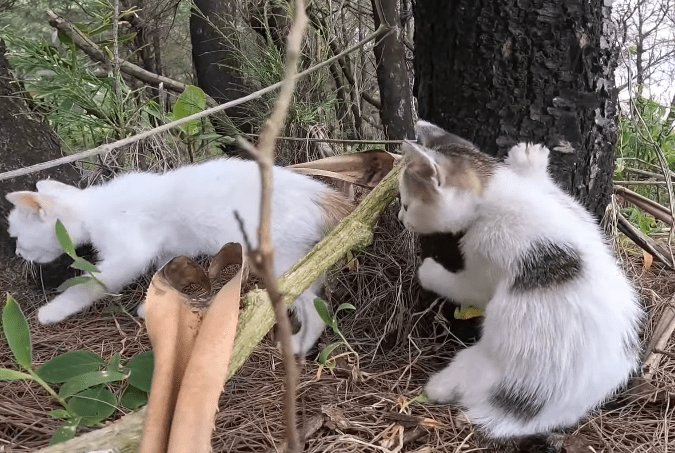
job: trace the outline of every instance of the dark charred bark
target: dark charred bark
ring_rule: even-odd
[[[190,28],[192,47],[192,56],[196,74],[198,86],[207,94],[220,104],[240,98],[249,93],[244,89],[243,81],[238,71],[239,64],[236,57],[237,31],[232,25],[237,19],[236,15],[237,1],[233,0],[195,0],[194,5],[200,11],[193,11],[190,18]],[[245,133],[253,132],[246,106],[241,105],[227,110],[227,115],[240,130]],[[231,135],[235,132],[221,121],[214,121],[215,130],[224,135]],[[230,153],[238,153],[238,147],[232,147],[224,151]]]
[[[387,138],[394,140],[414,137],[412,114],[412,97],[405,57],[405,47],[402,42],[402,30],[398,5],[398,0],[372,0],[375,28],[379,27],[384,20],[394,31],[378,41],[374,47],[376,70],[381,101],[380,116]]]
[[[417,0],[415,8],[415,85],[420,117],[474,142],[483,150],[493,155],[504,156],[512,145],[522,141],[545,143],[552,150],[550,168],[555,179],[598,217],[602,215],[611,195],[616,130],[616,92],[613,85],[614,57],[603,34],[603,27],[609,19],[609,10],[601,0],[508,0],[501,2],[486,0],[449,0],[444,2]]]
[[[5,43],[0,40],[0,173],[48,161],[62,156],[59,141],[47,125],[32,115],[11,76],[8,64],[4,56],[5,50]],[[78,184],[80,177],[78,171],[70,165],[63,165],[25,176],[0,182],[0,273],[9,272],[16,272],[18,260],[15,256],[15,240],[8,236],[7,216],[12,206],[4,197],[5,193],[22,190],[35,190],[35,184],[38,180],[52,178],[65,183]],[[65,256],[49,265],[43,265],[41,271],[42,282],[35,282],[37,286],[56,287],[66,279],[75,275],[75,271],[67,268],[73,260]]]

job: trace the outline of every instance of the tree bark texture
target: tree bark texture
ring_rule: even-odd
[[[13,79],[8,63],[4,56],[5,50],[4,42],[0,41],[0,173],[51,160],[61,156],[60,142],[46,123],[42,122],[32,114]],[[52,178],[65,183],[78,184],[80,177],[78,172],[72,165],[64,165],[26,176],[0,182],[0,256],[0,272],[13,272],[15,262],[15,240],[10,238],[8,232],[7,216],[12,206],[3,195],[9,192],[23,190],[35,190],[35,184],[38,180]],[[72,260],[64,257],[42,267],[42,277],[45,287],[55,287],[66,279],[75,275],[74,269],[67,269]],[[15,272],[21,272],[18,266]],[[41,282],[35,282],[40,287]]]
[[[552,150],[549,169],[554,178],[598,217],[602,216],[611,194],[615,143],[617,136],[617,102],[613,76],[615,58],[603,33],[607,32],[610,11],[602,0],[453,0],[444,1],[418,0],[415,5],[415,85],[420,117],[472,141],[489,154],[503,157],[514,144],[524,141],[544,143]]]
[[[238,2],[234,0],[195,0],[193,5],[200,10],[192,12],[190,19],[190,28],[192,48],[192,57],[197,79],[198,86],[208,95],[220,104],[237,99],[249,93],[244,90],[243,81],[238,72],[239,65],[237,60],[235,47],[238,43],[237,32],[233,25],[237,19],[236,14]],[[249,117],[245,106],[239,106],[228,109],[227,114],[244,133],[251,133],[252,126],[248,121]],[[225,130],[227,126],[222,124],[214,124],[218,132],[229,136],[235,131]]]
[[[403,32],[400,22],[400,14],[398,0],[372,0],[374,20],[376,30],[384,22],[392,28],[393,32],[378,40],[374,47],[377,77],[381,101],[380,116],[387,138],[391,140],[397,140],[414,137],[414,132],[412,116],[412,95],[405,57],[405,47],[402,41],[403,37]]]

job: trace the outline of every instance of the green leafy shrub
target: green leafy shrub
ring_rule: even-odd
[[[30,380],[37,383],[63,408],[51,411],[48,416],[65,421],[53,434],[50,445],[65,441],[74,437],[79,426],[96,426],[113,415],[121,407],[134,410],[146,404],[152,376],[153,364],[152,352],[142,353],[132,358],[125,366],[121,366],[121,357],[115,354],[107,363],[97,354],[87,351],[73,351],[57,356],[36,369],[33,365],[31,336],[27,321],[16,301],[8,295],[2,314],[2,331],[17,364],[22,371],[4,368],[0,368],[0,381]],[[114,391],[123,393],[119,399]]]

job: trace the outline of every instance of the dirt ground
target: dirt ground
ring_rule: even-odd
[[[354,303],[358,311],[342,315],[339,324],[350,344],[359,352],[361,379],[354,379],[353,361],[345,356],[334,370],[322,369],[311,359],[302,364],[298,396],[298,413],[307,452],[512,452],[512,447],[489,445],[475,432],[460,411],[440,405],[410,403],[419,394],[429,374],[443,367],[474,329],[452,319],[449,305],[421,293],[414,279],[416,245],[413,237],[399,228],[392,210],[383,217],[372,247],[359,255],[358,261],[331,275],[326,293],[334,307],[343,302]],[[11,292],[27,315],[33,337],[34,363],[38,365],[65,351],[84,349],[92,351],[107,359],[117,352],[126,360],[151,348],[144,324],[131,314],[142,299],[149,277],[131,286],[122,295],[97,303],[94,307],[55,326],[39,326],[34,312],[51,294],[27,285],[24,272],[6,272],[0,276],[2,292]],[[619,394],[606,407],[556,439],[563,444],[561,450],[569,453],[592,452],[621,453],[675,451],[675,434],[670,436],[669,427],[674,418],[670,395],[674,390],[675,348],[671,340],[654,372],[651,389],[641,396]],[[228,384],[221,397],[213,443],[214,452],[274,452],[283,442],[282,402],[283,390],[283,365],[273,340],[268,337]],[[49,411],[58,407],[38,385],[25,382],[0,382],[0,452],[23,452],[45,447],[60,422],[49,417]],[[628,273],[633,277],[651,317],[644,331],[647,342],[656,321],[675,292],[675,274],[656,265],[645,271],[641,254],[625,241],[621,241],[621,257]],[[0,367],[15,368],[8,347],[0,346]],[[336,339],[328,330],[321,339],[319,350]]]

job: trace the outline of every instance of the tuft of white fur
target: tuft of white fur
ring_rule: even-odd
[[[104,184],[81,190],[55,181],[42,181],[37,183],[38,192],[17,192],[6,195],[16,206],[9,215],[10,235],[17,237],[17,254],[30,261],[48,262],[63,254],[54,235],[54,223],[59,218],[77,243],[90,243],[97,249],[100,259],[98,276],[112,293],[118,292],[152,266],[161,266],[176,255],[196,256],[202,254],[214,255],[227,242],[245,242],[234,214],[236,210],[242,219],[249,239],[256,247],[260,197],[259,170],[254,162],[231,159],[219,159],[202,164],[183,167],[165,174],[127,173]],[[302,257],[323,237],[325,230],[325,215],[320,206],[322,198],[332,189],[317,180],[277,167],[274,171],[272,237],[275,248],[275,273],[280,276]],[[41,324],[56,323],[84,309],[106,294],[98,284],[85,284],[71,287],[39,309],[38,318]],[[311,348],[325,327],[313,304],[319,284],[315,284],[295,301],[295,310],[302,324],[300,330],[293,338],[294,352],[303,355]],[[40,211],[19,201],[26,196],[41,205]]]
[[[460,194],[451,184],[437,190],[444,201],[435,203],[433,216],[420,219],[415,217],[425,212],[402,181],[400,218],[408,228],[418,232],[415,225],[423,225],[424,232],[465,232],[459,244],[465,260],[465,270],[452,274],[428,257],[420,267],[419,276],[422,286],[461,303],[484,307],[485,315],[482,337],[476,344],[459,352],[449,365],[430,379],[425,390],[431,400],[458,404],[465,408],[470,419],[492,437],[501,438],[545,433],[556,428],[572,426],[609,397],[626,382],[639,365],[638,332],[643,313],[634,290],[620,270],[595,221],[581,205],[556,185],[546,171],[549,151],[545,146],[520,143],[511,149],[504,165],[498,165],[481,195]],[[566,247],[578,254],[581,265],[577,276],[558,285],[517,290],[515,285],[524,261],[537,241]],[[515,389],[507,398],[512,405],[499,403],[499,388]]]

